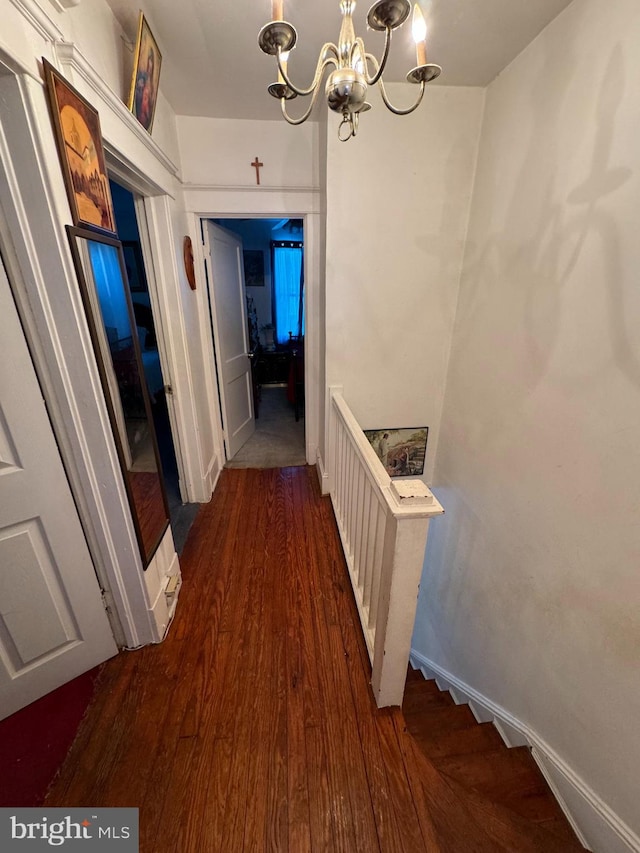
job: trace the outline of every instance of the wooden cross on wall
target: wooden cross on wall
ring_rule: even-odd
[[[256,169],[256,181],[257,185],[260,185],[260,168],[264,166],[262,162],[261,163],[256,155],[255,160],[250,164],[250,165]]]

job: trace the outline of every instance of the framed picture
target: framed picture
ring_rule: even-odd
[[[156,41],[142,12],[140,11],[133,71],[128,102],[128,108],[147,131],[151,131],[156,107],[160,72],[162,57]]]
[[[123,251],[125,261],[125,265],[131,292],[147,292],[148,289],[146,279],[142,254],[140,244],[136,241],[122,241]]]
[[[245,286],[252,287],[264,286],[264,252],[260,250],[243,250],[245,281]]]
[[[423,475],[428,433],[428,427],[417,427],[413,428],[394,428],[363,431],[385,468],[390,477],[395,477],[417,475]]]
[[[47,60],[43,58],[44,73],[54,129],[74,225],[78,227],[90,227],[109,234],[117,235],[112,201],[106,169],[98,112],[67,82]]]

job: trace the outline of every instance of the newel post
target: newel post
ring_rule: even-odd
[[[382,577],[371,681],[377,707],[398,706],[402,704],[419,588],[423,565],[430,517],[443,513],[443,509],[427,487],[419,480],[391,480],[388,492],[388,503],[393,517],[387,525],[384,560],[386,564]]]

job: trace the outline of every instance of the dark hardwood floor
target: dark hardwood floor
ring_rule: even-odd
[[[376,710],[368,684],[370,669],[329,500],[320,497],[315,470],[306,467],[275,470],[224,470],[212,502],[199,512],[181,559],[184,581],[174,623],[164,644],[121,654],[105,665],[100,688],[47,800],[47,806],[139,806],[143,853],[239,853],[243,851],[303,851],[438,853],[495,853],[499,851],[571,851],[580,849],[553,805],[544,800],[540,781],[522,753],[512,755],[487,728],[477,726],[433,686],[410,673],[405,709]],[[453,728],[447,728],[443,716],[453,708]],[[480,760],[484,749],[490,765]]]

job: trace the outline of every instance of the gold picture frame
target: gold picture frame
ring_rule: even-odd
[[[43,58],[44,75],[51,111],[52,120],[74,226],[86,227],[108,234],[117,235],[113,206],[106,167],[98,111],[78,93],[47,60]]]
[[[128,102],[128,108],[147,131],[151,133],[157,102],[158,88],[162,59],[162,55],[144,14],[140,10],[134,62]]]
[[[419,476],[424,473],[424,469],[429,428],[424,427],[372,429],[363,431],[390,477]]]

